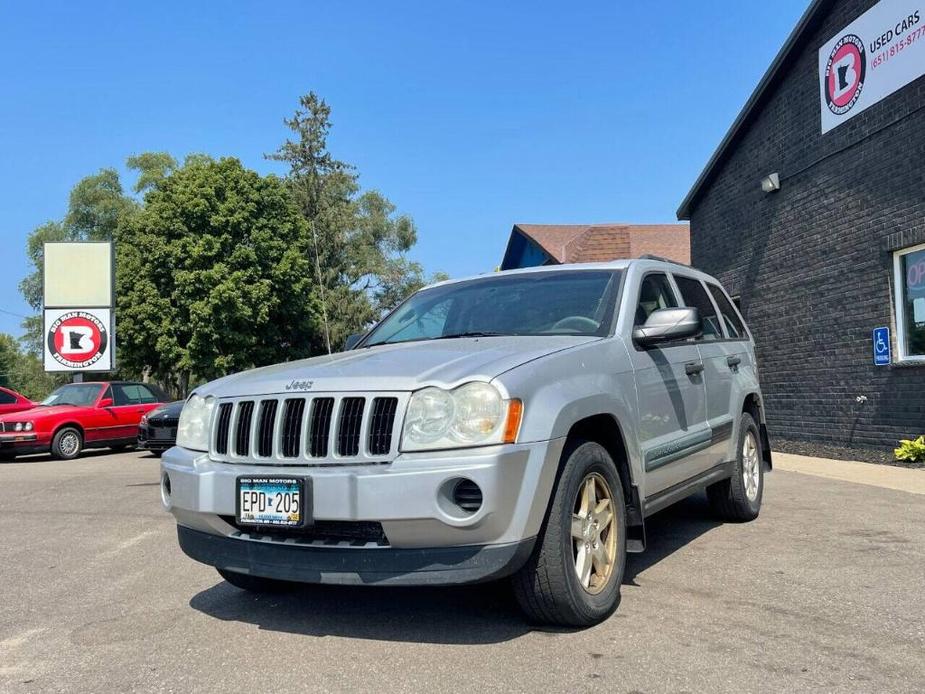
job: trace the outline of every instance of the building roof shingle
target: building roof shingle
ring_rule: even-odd
[[[686,264],[690,264],[690,237],[688,224],[656,224],[648,225],[624,224],[557,225],[515,224],[513,233],[519,232],[536,243],[555,261],[561,263],[595,262],[638,257],[645,254],[659,255]]]

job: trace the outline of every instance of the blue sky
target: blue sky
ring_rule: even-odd
[[[333,107],[332,152],[358,167],[363,187],[379,189],[418,224],[419,242],[412,255],[428,268],[459,276],[491,270],[499,261],[512,223],[674,222],[674,211],[805,8],[808,0],[681,2],[381,2],[158,2],[126,7],[121,3],[31,3],[0,0],[0,162],[0,311],[28,313],[16,287],[27,271],[24,240],[33,227],[64,215],[69,189],[82,177],[109,165],[122,169],[127,155],[163,149],[180,158],[191,151],[234,156],[261,172],[281,171],[279,164],[262,159],[287,135],[280,120],[294,110],[299,95],[313,89]],[[19,334],[19,317],[0,312],[0,331]]]

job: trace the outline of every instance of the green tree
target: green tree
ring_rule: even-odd
[[[135,193],[142,194],[151,190],[177,168],[177,161],[167,152],[147,152],[137,155],[132,155],[127,160],[127,167],[137,172],[137,179],[132,189]]]
[[[320,321],[308,251],[306,226],[283,182],[275,176],[262,177],[231,157],[216,161],[196,155],[153,186],[146,195],[143,209],[127,218],[118,233],[117,300],[119,360],[124,367],[137,372],[149,371],[160,381],[185,396],[191,377],[209,379],[248,368],[316,354],[320,347]]]
[[[46,374],[40,359],[33,354],[22,350],[15,338],[7,334],[0,334],[0,384],[13,389],[34,400],[41,400],[56,387],[66,380],[66,376]]]
[[[12,382],[19,354],[19,348],[15,339],[11,336],[7,334],[0,334],[0,386],[13,387]]]
[[[334,158],[326,146],[331,124],[329,106],[313,92],[300,98],[300,106],[292,117],[283,121],[294,135],[267,157],[288,164],[287,184],[294,201],[308,223],[313,271],[318,282],[327,349],[337,349],[349,333],[362,329],[424,283],[424,273],[420,265],[407,259],[406,254],[416,241],[416,229],[409,215],[395,215],[395,206],[377,191],[361,192],[356,171],[351,165]]]

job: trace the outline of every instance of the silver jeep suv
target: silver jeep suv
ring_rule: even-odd
[[[262,368],[220,379],[195,390],[181,412],[177,445],[162,456],[162,500],[177,521],[180,547],[192,558],[216,567],[226,581],[245,590],[277,590],[294,582],[390,585],[446,585],[511,577],[519,603],[532,621],[583,626],[605,619],[618,605],[626,552],[644,551],[646,517],[702,488],[721,517],[741,522],[757,517],[762,499],[763,477],[771,462],[753,341],[738,311],[715,279],[688,267],[655,258],[599,264],[532,268],[437,284],[415,293],[345,352]]]

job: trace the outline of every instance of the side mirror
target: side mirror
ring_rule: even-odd
[[[349,335],[346,339],[344,345],[343,351],[349,351],[364,337],[364,333],[355,333]]]
[[[701,327],[698,309],[690,307],[659,309],[650,314],[644,325],[634,329],[632,336],[635,342],[644,347],[650,347],[659,343],[696,337],[701,333]]]
[[[112,398],[104,398],[99,401],[98,406],[100,408],[107,408],[113,406],[113,402]]]

